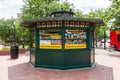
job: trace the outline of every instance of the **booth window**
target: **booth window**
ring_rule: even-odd
[[[56,29],[51,30],[53,29],[49,30],[40,30],[40,49],[61,49],[62,44],[61,33],[60,35],[61,31],[62,30]]]
[[[73,49],[82,48],[86,48],[86,31],[82,30],[73,30],[67,29],[66,31],[65,38],[66,42],[65,43],[65,49]]]

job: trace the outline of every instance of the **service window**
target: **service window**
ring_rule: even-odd
[[[40,49],[61,49],[62,47],[62,40],[61,37],[62,39],[60,32],[61,34],[61,30],[57,29],[52,29],[54,30],[50,29],[52,30],[40,30]]]
[[[86,31],[84,30],[74,30],[68,29],[66,30],[65,39],[65,49],[75,49],[82,48],[80,49],[85,48],[86,48]]]

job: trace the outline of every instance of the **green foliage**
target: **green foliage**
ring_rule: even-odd
[[[51,12],[53,11],[57,11],[61,9],[61,7],[65,9],[66,11],[66,9],[70,9],[70,6],[73,4],[71,4],[66,1],[61,4],[60,5],[60,0],[25,0],[24,2],[25,4],[22,9],[22,13],[23,13],[22,19],[31,18],[41,18],[48,17]]]
[[[79,18],[83,18],[83,16],[82,11],[78,10],[74,10],[75,15],[74,16],[74,17]]]
[[[0,38],[3,40],[7,39],[8,37],[12,36],[13,32],[13,28],[12,30],[14,19],[10,19],[4,20],[6,19],[0,19]]]
[[[50,11],[56,9],[58,9],[59,6],[56,6],[60,4],[59,3],[58,4],[56,0],[25,0],[24,4],[25,2],[25,4],[22,9],[23,17],[22,15],[23,20],[25,18],[39,18],[48,16]]]
[[[106,27],[104,26],[100,26],[102,27],[97,27],[95,31],[95,34],[97,38],[104,38],[104,31],[106,31]]]
[[[105,9],[100,9],[96,10],[92,10],[86,15],[85,16],[86,18],[90,18],[103,19],[104,23],[104,26],[98,27],[97,27],[95,31],[96,33],[96,37],[99,38],[103,38],[104,36],[104,31],[108,30],[107,24],[109,20],[108,18],[107,20],[107,14],[108,14]]]
[[[0,37],[2,40],[3,41],[9,43],[13,42],[14,41],[9,39],[12,38],[13,38],[13,26],[15,26],[15,30],[16,34],[15,32],[16,36],[16,40],[17,38],[16,42],[20,44],[21,44],[24,42],[20,40],[22,39],[23,41],[23,39],[28,38],[29,38],[29,30],[26,28],[18,26],[20,25],[20,20],[16,21],[16,23],[15,20],[16,19],[11,18],[13,19],[5,19],[7,20],[3,19],[0,19]],[[14,21],[15,23],[14,25]]]
[[[108,9],[109,13],[109,17],[108,15],[109,18],[114,20],[112,24],[111,28],[118,29],[120,29],[120,0],[109,0],[113,3],[112,4]]]
[[[10,48],[11,47],[8,46],[0,48],[0,50],[10,50]]]
[[[17,32],[16,37],[18,37],[20,39],[28,38],[29,36],[29,29],[24,27],[21,27],[20,24],[21,20],[19,20],[17,21],[15,27],[16,25],[16,34]]]
[[[99,9],[97,10],[91,10],[87,16],[85,17],[90,18],[94,18],[98,19],[96,18],[103,19],[104,23],[104,24],[106,27],[109,20],[107,17],[108,14],[106,10],[104,9]]]
[[[24,45],[28,45],[30,44],[26,41],[27,37],[28,39],[30,35],[29,36],[30,33],[28,28],[22,27],[20,25],[21,19],[17,20],[15,25],[16,27],[16,35],[17,41],[16,41],[19,45],[24,44]]]

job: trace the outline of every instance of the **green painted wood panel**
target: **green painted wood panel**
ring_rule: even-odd
[[[63,51],[57,50],[40,50],[40,49],[35,52],[37,52],[36,57],[36,67],[50,68],[57,69],[64,69],[62,70],[67,69],[76,68],[89,67],[91,66],[90,59],[91,61],[90,56],[90,51],[86,49],[84,50],[78,49],[80,50],[67,50]]]

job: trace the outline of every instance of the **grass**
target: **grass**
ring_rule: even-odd
[[[0,50],[10,50],[10,48],[11,47],[8,46],[0,48]]]
[[[5,47],[0,47],[0,50],[10,50],[10,46],[3,46]],[[30,46],[25,46],[25,49],[28,49],[29,47]],[[22,49],[22,46],[19,46],[19,49]]]
[[[26,46],[23,48],[28,49],[29,49],[29,46]],[[22,49],[23,46],[21,45],[18,47]]]

